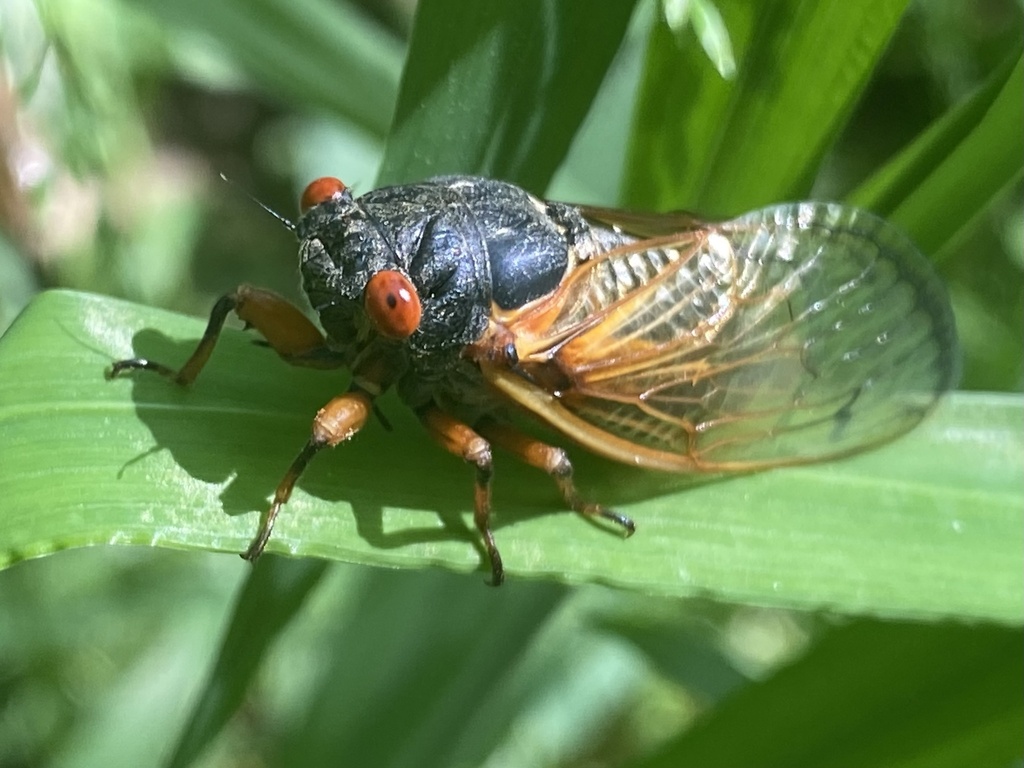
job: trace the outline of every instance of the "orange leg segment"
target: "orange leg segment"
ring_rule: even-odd
[[[471,428],[435,406],[430,406],[419,414],[430,435],[447,451],[476,466],[474,497],[474,523],[482,537],[491,565],[493,586],[499,586],[504,580],[503,563],[490,527],[492,459],[489,443]]]
[[[635,525],[630,518],[602,505],[586,501],[579,496],[573,481],[573,467],[564,450],[547,444],[522,433],[508,425],[486,419],[477,426],[478,431],[492,443],[511,453],[527,464],[545,472],[554,479],[567,506],[577,513],[590,517],[599,517],[613,522],[622,527],[627,537],[635,533]]]
[[[135,358],[115,362],[109,372],[109,377],[114,378],[129,370],[149,370],[169,378],[182,385],[191,384],[208,361],[228,315],[233,311],[249,327],[253,327],[263,335],[271,347],[286,361],[294,364],[318,367],[332,367],[336,364],[332,361],[322,333],[300,310],[278,294],[268,290],[242,284],[234,293],[223,296],[216,302],[201,340],[187,362],[177,371],[163,364],[143,358]]]
[[[372,410],[372,401],[369,395],[359,390],[354,390],[333,399],[318,412],[313,423],[311,437],[295,459],[277,487],[271,506],[263,518],[257,534],[242,557],[253,562],[261,555],[270,537],[280,509],[289,499],[296,483],[310,461],[322,448],[334,446],[349,439],[364,426]]]

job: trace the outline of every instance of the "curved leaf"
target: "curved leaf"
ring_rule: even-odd
[[[720,7],[733,42],[738,69],[734,80],[723,81],[695,46],[680,48],[675,37],[664,23],[654,25],[634,124],[625,195],[630,205],[650,209],[688,209],[715,216],[731,216],[771,202],[805,197],[821,160],[856,102],[906,5],[906,0],[874,0],[858,3],[807,3],[796,0],[774,0],[768,3],[727,3]]]
[[[380,180],[387,184],[447,173],[474,173],[512,181],[535,192],[542,192],[563,158],[624,35],[636,0],[611,0],[607,2],[519,0],[515,3],[467,3],[461,0],[424,0],[418,7],[415,28]]]
[[[974,95],[946,114],[849,196],[849,203],[869,208],[904,228],[927,253],[934,253],[946,246],[984,212],[993,198],[1024,172],[1024,57],[1018,52],[1007,60]]]
[[[495,484],[496,534],[510,577],[535,576],[574,582],[599,581],[648,592],[891,616],[973,616],[1013,622],[1024,618],[1024,587],[1018,577],[1024,558],[1019,532],[1022,519],[1023,401],[1018,397],[957,394],[912,434],[880,450],[847,461],[715,481],[635,472],[576,453],[580,483],[591,496],[612,502],[636,520],[639,531],[630,541],[561,512],[552,484],[499,454]],[[0,523],[2,564],[63,548],[107,542],[242,551],[279,477],[305,439],[314,411],[346,385],[343,375],[289,368],[240,333],[227,332],[207,370],[189,392],[154,376],[106,382],[102,371],[113,359],[139,354],[167,361],[183,360],[202,331],[202,321],[91,295],[54,292],[39,296],[0,343],[0,490],[7,510]],[[385,400],[383,408],[396,427],[392,434],[372,423],[356,439],[314,462],[282,515],[268,551],[390,566],[438,565],[463,571],[484,568],[471,522],[472,482],[469,468],[434,447],[397,401]]]

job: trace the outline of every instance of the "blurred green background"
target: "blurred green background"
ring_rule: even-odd
[[[494,592],[475,575],[269,559],[252,575],[230,555],[100,546],[22,562],[0,574],[0,766],[296,765],[681,766],[1022,766],[1022,639],[1019,623],[881,621],[837,612],[787,611],[537,579]],[[306,1],[1,0],[0,22],[0,332],[44,288],[76,288],[205,317],[215,298],[245,280],[299,299],[293,236],[246,198],[245,190],[289,218],[305,182],[334,174],[359,191],[418,170],[449,170],[464,147],[483,145],[456,106],[399,100],[425,78],[465,85],[467,78],[445,58],[431,59],[431,46],[472,57],[486,48],[490,28],[458,45],[414,33],[414,2]],[[728,120],[669,135],[663,125],[686,122],[690,104],[727,103],[732,87],[760,93],[741,56],[758,40],[745,3],[642,2],[610,9],[566,2],[573,14],[592,14],[593,66],[579,86],[583,126],[529,120],[539,112],[480,121],[507,131],[473,162],[555,199],[732,214],[771,200],[744,163],[765,142],[761,131],[786,130],[804,165],[780,155],[775,188],[822,198],[849,198],[891,215],[923,241],[937,231],[933,254],[951,291],[965,350],[964,389],[1020,394],[1024,381],[1024,210],[1021,205],[1024,146],[1018,132],[997,192],[944,196],[937,172],[951,147],[938,140],[899,182],[880,180],[889,161],[932,126],[982,124],[971,99],[1019,76],[1023,10],[1019,0],[917,2],[877,15],[884,47],[854,103],[830,110],[813,72],[839,44],[846,18],[826,19],[819,29],[839,29],[778,66],[796,68],[784,98],[821,101],[821,119],[781,125],[768,104],[764,123]],[[452,2],[425,2],[418,24],[474,22]],[[798,2],[764,3],[794,39],[809,14]],[[502,109],[486,67],[474,71],[487,102],[468,89],[467,107]],[[564,21],[545,3],[525,3],[546,22]],[[912,201],[924,199],[933,226],[922,229]],[[507,150],[519,135],[534,142],[521,156]],[[942,212],[977,203],[963,221]],[[572,88],[561,88],[548,101],[572,102]],[[618,50],[605,77],[600,52]],[[586,68],[589,38],[574,43]]]

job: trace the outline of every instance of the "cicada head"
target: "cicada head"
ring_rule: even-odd
[[[443,177],[416,184],[378,189],[355,199],[343,183],[330,177],[311,182],[302,197],[302,214],[297,226],[304,288],[334,348],[358,353],[365,345],[378,339],[407,358],[411,366],[421,373],[437,374],[451,366],[466,345],[476,341],[487,327],[492,298],[490,258],[501,251],[485,235],[495,226],[480,200],[490,200],[488,182],[464,177]]]
[[[409,277],[401,258],[386,240],[379,227],[353,198],[349,189],[338,179],[326,177],[310,182],[301,198],[301,216],[297,228],[300,244],[300,264],[305,290],[332,340],[357,344],[374,335],[394,339],[406,339],[419,329],[422,312],[418,291]]]

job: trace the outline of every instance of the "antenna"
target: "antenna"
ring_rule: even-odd
[[[293,233],[296,233],[296,225],[291,221],[274,210],[259,200],[239,184],[221,172],[218,174],[223,181],[233,186],[259,207],[272,216],[286,228]]]

